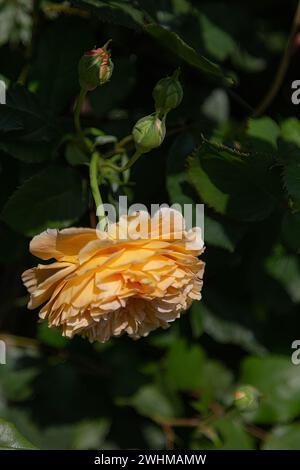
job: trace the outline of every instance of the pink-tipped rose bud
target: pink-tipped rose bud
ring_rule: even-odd
[[[81,58],[79,62],[78,69],[80,86],[90,91],[94,89],[98,86],[104,85],[111,77],[113,70],[113,63],[110,57],[110,51],[107,50],[107,46],[110,41],[101,48],[94,49],[86,52]]]

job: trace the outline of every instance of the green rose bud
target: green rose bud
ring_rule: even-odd
[[[179,106],[182,100],[183,96],[183,90],[180,81],[178,80],[179,72],[180,71],[176,70],[172,77],[167,77],[162,79],[158,82],[154,88],[153,92],[153,96],[155,103],[156,111],[164,115],[173,109]]]
[[[113,71],[113,63],[110,58],[110,53],[107,49],[108,42],[106,45],[101,48],[94,49],[85,53],[81,58],[78,66],[79,80],[81,88],[86,89],[90,91],[94,89],[98,86],[103,85],[110,79]]]
[[[251,411],[255,410],[258,406],[261,395],[259,391],[255,388],[252,386],[248,385],[244,385],[244,386],[239,387],[236,391],[234,395],[234,403],[237,408],[243,411]]]
[[[156,115],[149,115],[140,119],[135,125],[132,132],[133,137],[137,151],[141,153],[146,153],[157,147],[161,145],[165,137],[166,129],[164,120],[160,120]]]

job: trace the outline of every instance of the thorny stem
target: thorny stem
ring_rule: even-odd
[[[273,83],[268,92],[259,105],[256,110],[255,113],[256,116],[263,114],[270,105],[280,89],[289,66],[292,51],[293,41],[295,35],[300,25],[300,1],[298,1],[298,5],[295,13],[288,41],[281,61],[274,79]]]

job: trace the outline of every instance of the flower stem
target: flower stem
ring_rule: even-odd
[[[273,101],[279,91],[281,87],[289,67],[291,56],[292,54],[293,40],[295,36],[300,25],[300,1],[298,1],[298,5],[296,10],[292,24],[291,29],[286,47],[284,53],[277,71],[273,82],[266,95],[255,111],[255,116],[258,116],[264,113]]]
[[[143,153],[137,150],[136,150],[132,157],[130,159],[125,166],[119,169],[120,172],[123,172],[127,170],[132,167],[135,162],[139,159],[142,154]]]
[[[80,114],[81,110],[85,97],[87,93],[87,89],[83,88],[81,88],[79,96],[76,103],[74,114],[74,123],[76,131],[77,132],[79,136],[83,137],[82,134],[82,130],[80,120]]]
[[[106,217],[104,209],[101,195],[98,182],[98,173],[99,155],[96,151],[92,155],[90,163],[90,172],[89,170],[90,178],[90,185],[97,211],[97,215],[99,220],[100,230],[105,230],[107,222],[106,221]]]

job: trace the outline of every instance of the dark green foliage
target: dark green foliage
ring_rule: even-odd
[[[166,449],[300,449],[300,367],[291,362],[292,342],[300,337],[300,125],[298,108],[292,105],[290,83],[298,78],[299,41],[294,44],[285,80],[268,109],[259,117],[253,111],[269,90],[285,48],[297,2],[273,0],[232,1],[218,0],[127,0],[76,0],[69,2],[39,1],[39,8],[31,8],[33,1],[0,2],[0,78],[8,84],[7,103],[0,106],[0,338],[7,342],[7,365],[0,365],[0,449],[113,449],[117,448]],[[29,238],[47,228],[91,225],[94,208],[88,184],[89,157],[74,132],[73,111],[79,92],[77,68],[79,58],[87,50],[103,45],[111,37],[110,47],[115,68],[109,84],[91,91],[84,103],[81,120],[87,136],[92,136],[96,148],[109,154],[117,141],[130,133],[137,120],[154,112],[152,89],[158,81],[181,67],[180,79],[184,91],[182,103],[168,115],[166,136],[162,146],[140,158],[129,174],[120,175],[107,166],[101,175],[105,200],[114,202],[119,194],[128,194],[131,203],[205,203],[205,276],[201,302],[194,302],[191,309],[165,331],[159,330],[136,342],[124,337],[103,344],[63,338],[59,331],[37,322],[37,313],[26,311],[28,298],[19,276],[36,262],[28,253]],[[249,409],[236,408],[235,393],[248,385],[257,389],[257,407]],[[116,154],[112,163],[125,165],[134,148],[130,140],[126,155]]]

